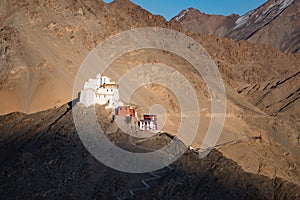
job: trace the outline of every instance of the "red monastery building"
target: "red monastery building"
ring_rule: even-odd
[[[116,115],[125,117],[131,117],[133,121],[136,121],[136,114],[135,109],[134,109],[129,106],[119,106],[116,111]]]

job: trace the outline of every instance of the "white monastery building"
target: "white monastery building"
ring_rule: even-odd
[[[91,106],[96,104],[103,105],[107,104],[106,109],[114,109],[120,107],[118,106],[123,106],[123,104],[120,100],[119,95],[118,86],[115,82],[111,82],[109,77],[103,76],[99,74],[98,74],[96,79],[89,79],[84,85],[84,89],[81,91],[80,96],[80,103],[84,104],[86,108],[87,107]]]

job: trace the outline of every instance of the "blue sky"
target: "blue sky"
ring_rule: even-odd
[[[216,14],[229,15],[235,13],[241,15],[245,14],[246,12],[255,8],[267,1],[265,0],[131,0],[131,1],[149,11],[154,14],[158,14],[164,16],[168,20],[175,16],[184,9],[191,7],[195,8],[205,13],[210,14]],[[103,0],[106,2],[110,2],[113,0]]]

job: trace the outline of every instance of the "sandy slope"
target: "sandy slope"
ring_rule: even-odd
[[[80,1],[73,3],[69,1],[55,1],[45,4],[41,2],[30,3],[26,1],[22,3],[11,1],[4,1],[1,5],[2,20],[1,37],[2,44],[1,51],[1,92],[6,94],[7,89],[11,90],[10,95],[16,100],[12,101],[5,101],[9,97],[4,96],[0,99],[1,103],[0,113],[4,114],[14,111],[20,111],[31,113],[63,104],[70,100],[71,90],[76,72],[87,53],[101,41],[107,38],[111,35],[130,28],[149,26],[154,26],[178,28],[173,22],[169,24],[161,17],[152,15],[139,7],[128,2],[118,1],[108,5],[98,1]],[[269,70],[264,73],[256,74],[258,70],[281,67],[281,71],[276,70],[277,74],[281,74],[287,64],[292,71],[298,65],[293,56],[288,56],[269,48],[250,44],[242,42],[238,44],[232,43],[231,41],[212,37],[202,37],[201,44],[207,49],[219,66],[221,71],[231,80],[233,76],[237,79],[235,83],[254,81],[256,76],[259,81],[275,78]],[[241,68],[246,68],[242,74],[236,74]],[[39,98],[43,96],[47,101],[42,103]],[[172,64],[179,61],[174,60]],[[196,35],[192,36],[197,39]]]

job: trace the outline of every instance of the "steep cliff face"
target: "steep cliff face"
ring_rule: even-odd
[[[300,39],[300,0],[270,0],[256,9],[253,10],[240,17],[233,15],[225,17],[226,16],[221,16],[207,15],[193,9],[189,9],[189,11],[184,11],[172,20],[180,23],[184,30],[188,31],[192,31],[196,33],[213,34],[223,37],[227,37],[236,41],[245,40],[256,43],[265,44],[283,51],[294,53],[299,52],[300,42],[299,37]]]

